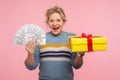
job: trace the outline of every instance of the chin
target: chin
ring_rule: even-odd
[[[58,35],[62,33],[60,32],[51,32],[55,35]]]
[[[55,35],[59,35],[61,33],[52,33]]]

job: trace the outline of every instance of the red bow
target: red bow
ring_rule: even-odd
[[[85,38],[87,38],[88,45],[87,43],[88,47],[88,52],[93,51],[92,42],[92,34],[87,35],[84,33],[82,33],[82,37]]]

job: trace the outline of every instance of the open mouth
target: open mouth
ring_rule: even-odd
[[[56,32],[59,28],[60,27],[53,27],[53,30]]]

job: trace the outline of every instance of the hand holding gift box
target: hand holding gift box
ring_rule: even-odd
[[[69,42],[71,49],[72,52],[84,52],[99,51],[105,51],[107,47],[107,38],[106,37],[98,36],[92,36],[92,34],[88,35],[87,35],[83,33],[82,32],[82,36],[69,36],[68,39],[69,37]]]

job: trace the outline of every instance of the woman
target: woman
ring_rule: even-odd
[[[66,17],[63,9],[59,7],[55,6],[55,7],[48,9],[46,13],[46,22],[49,27],[51,31],[46,33],[46,43],[48,43],[44,46],[39,46],[32,40],[28,42],[26,46],[26,50],[28,53],[27,59],[25,60],[25,64],[28,69],[30,70],[34,70],[39,64],[39,80],[73,80],[74,76],[72,67],[75,67],[73,68],[77,69],[81,67],[83,63],[83,59],[84,53],[71,53],[71,51],[68,42],[68,36],[72,36],[75,35],[75,34],[63,31],[63,25],[64,25],[66,21]]]

